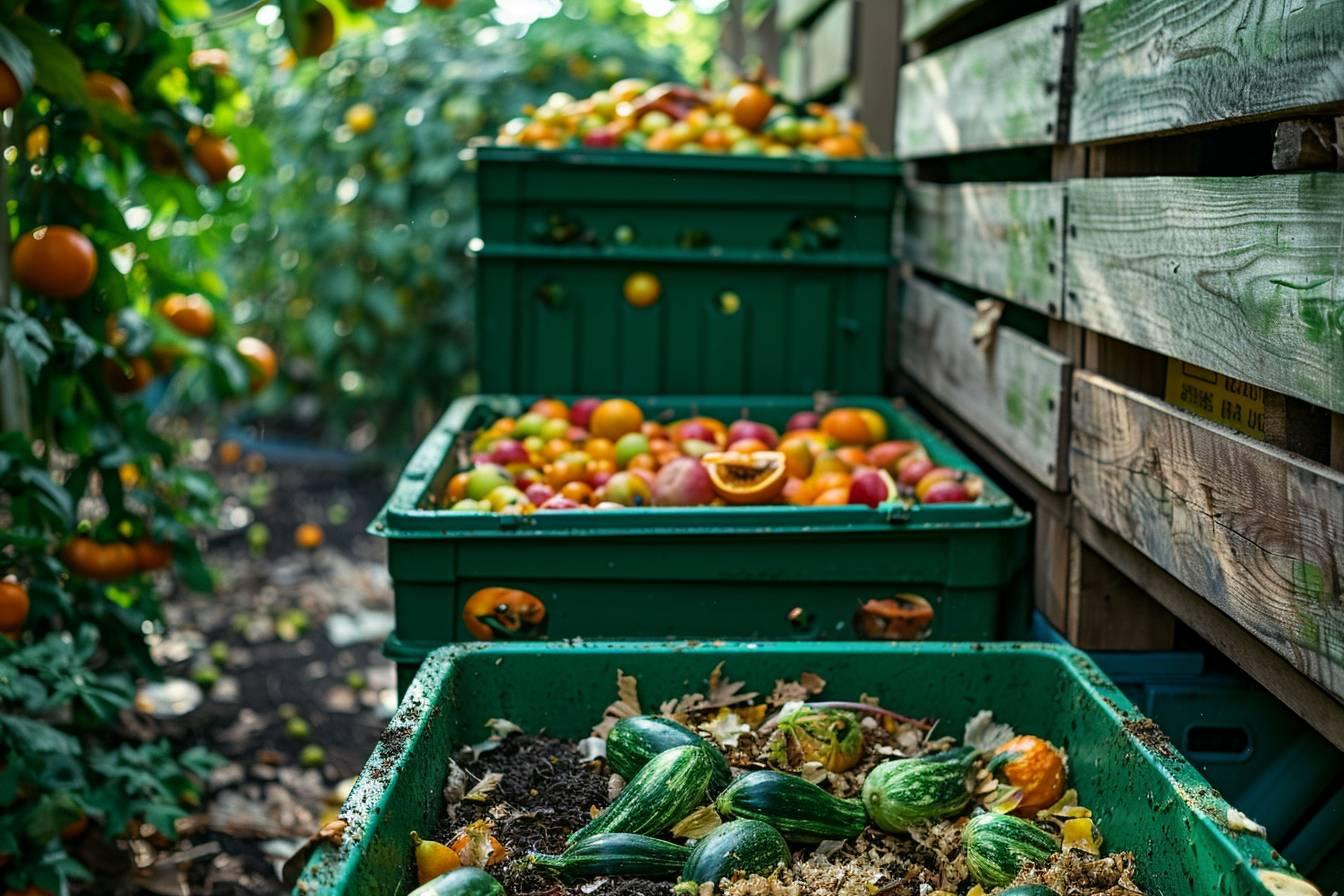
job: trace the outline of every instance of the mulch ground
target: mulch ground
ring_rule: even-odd
[[[147,739],[166,737],[182,748],[203,744],[222,756],[226,763],[212,774],[203,807],[178,828],[178,840],[136,845],[133,870],[115,890],[102,877],[97,893],[278,896],[287,892],[279,878],[279,866],[338,808],[348,781],[360,771],[395,706],[395,672],[379,651],[392,622],[392,598],[382,543],[362,532],[391,489],[384,475],[289,457],[283,464],[253,456],[227,468],[215,463],[217,477],[226,497],[221,530],[212,534],[205,558],[219,581],[214,595],[174,593],[165,600],[169,633],[153,646],[170,679],[152,693],[167,703],[198,704],[183,715],[164,707],[128,720],[133,733]],[[294,545],[294,528],[307,521],[322,525],[326,540],[316,551],[301,551]]]

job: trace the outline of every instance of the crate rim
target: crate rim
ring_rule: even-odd
[[[707,153],[663,153],[639,150],[559,149],[554,150],[486,145],[466,148],[458,156],[465,162],[504,162],[515,164],[542,162],[601,168],[636,168],[737,173],[756,173],[864,176],[887,178],[899,176],[903,168],[899,160],[889,157],[857,159],[813,159],[802,157],[739,156]]]
[[[552,262],[661,265],[728,266],[760,266],[798,268],[884,269],[892,267],[896,260],[890,254],[837,252],[800,253],[785,251],[731,249],[713,247],[702,250],[648,247],[631,249],[602,246],[490,243],[474,241],[468,246],[467,255],[487,260],[500,259],[539,262]]]
[[[362,856],[363,828],[378,818],[395,781],[411,757],[450,677],[451,668],[460,658],[479,653],[494,656],[497,664],[511,657],[546,651],[551,654],[640,656],[697,654],[730,661],[732,653],[833,654],[876,658],[889,653],[965,655],[985,654],[1032,655],[1051,660],[1089,695],[1120,732],[1128,750],[1155,768],[1190,812],[1237,861],[1228,868],[1250,875],[1265,869],[1292,875],[1294,871],[1266,840],[1247,832],[1233,832],[1214,819],[1213,810],[1226,819],[1231,807],[1174,747],[1161,751],[1140,739],[1131,728],[1147,718],[1084,652],[1070,645],[1033,642],[811,642],[717,641],[713,642],[583,641],[576,640],[543,644],[484,642],[445,645],[433,651],[416,674],[387,728],[410,732],[405,739],[379,739],[339,814],[348,824],[338,856],[330,856],[332,847],[324,841],[309,859],[294,893],[322,892],[327,880],[344,878],[347,867]],[[1207,791],[1213,795],[1199,802],[1189,795]]]
[[[552,511],[522,515],[423,509],[421,505],[439,469],[447,459],[453,442],[477,407],[519,412],[532,393],[463,396],[453,401],[407,463],[387,501],[367,528],[368,534],[394,540],[457,537],[564,537],[598,535],[640,537],[652,535],[755,535],[814,531],[821,535],[933,531],[995,530],[1028,526],[1032,516],[1018,507],[985,473],[914,410],[904,406],[899,410],[948,450],[955,452],[964,469],[981,477],[988,500],[968,504],[924,505],[884,504],[875,509],[856,506],[809,508],[780,505],[673,508],[651,507],[596,511]],[[705,396],[635,395],[626,397],[645,403],[714,405],[723,402],[759,404],[806,402],[809,396],[787,395]],[[839,396],[848,405],[896,411],[889,400],[874,396]],[[705,513],[712,514],[713,523],[705,525]]]

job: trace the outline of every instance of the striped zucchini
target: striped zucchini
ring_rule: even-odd
[[[501,884],[493,877],[480,869],[467,867],[454,870],[438,876],[411,892],[410,896],[506,896],[506,892]]]
[[[963,842],[968,868],[975,879],[984,887],[1000,887],[1009,884],[1027,862],[1043,866],[1060,848],[1052,836],[1031,822],[1013,816],[994,813],[987,813],[971,818],[963,832]]]
[[[970,800],[968,781],[972,765],[978,753],[969,746],[940,753],[909,759],[890,760],[882,763],[869,772],[862,789],[862,799],[870,819],[883,830],[891,833],[904,832],[914,825],[929,822],[955,814],[965,808]]]
[[[770,824],[790,842],[807,844],[859,836],[867,825],[867,816],[863,804],[857,800],[837,798],[816,785],[795,775],[771,770],[759,770],[738,777],[717,799],[715,807],[721,816],[758,820]]]
[[[793,857],[781,834],[765,822],[751,820],[735,820],[717,828],[696,844],[681,873],[682,881],[687,884],[715,883],[739,873],[745,876],[769,874],[782,865],[788,867]]]
[[[566,880],[606,875],[636,876],[655,879],[676,877],[691,854],[690,847],[643,835],[624,833],[605,833],[585,838],[559,856],[533,853],[528,856],[528,861]]]
[[[1003,890],[1000,896],[1059,896],[1058,892],[1043,885],[1037,884],[1026,884],[1013,887],[1009,889]]]
[[[628,781],[652,758],[665,750],[682,745],[708,744],[692,730],[672,720],[654,716],[637,716],[620,720],[608,733],[606,743],[608,764],[612,771]],[[727,787],[731,780],[731,770],[722,752],[710,746],[716,760],[714,773],[710,786],[711,792],[716,793]]]
[[[569,836],[567,843],[571,845],[596,834],[618,832],[654,835],[664,831],[683,818],[704,801],[714,767],[713,748],[702,743],[676,747],[658,754],[629,780],[623,790],[596,818]]]

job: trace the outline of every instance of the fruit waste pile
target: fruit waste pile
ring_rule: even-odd
[[[835,111],[820,103],[808,103],[801,111],[778,101],[763,85],[743,81],[724,93],[670,82],[655,85],[632,77],[581,100],[564,93],[553,94],[541,107],[524,107],[523,115],[502,125],[494,144],[553,150],[566,148],[619,149],[668,152],[850,159],[868,156],[866,132],[860,123],[842,120]]]
[[[744,691],[742,683],[725,680],[719,668],[710,676],[708,694],[690,694],[661,704],[658,715],[642,713],[635,678],[619,676],[618,695],[591,736],[575,744],[524,734],[508,721],[495,720],[491,739],[463,750],[445,782],[448,807],[431,840],[412,833],[418,896],[520,896],[609,893],[631,896],[1042,896],[1139,896],[1131,854],[1103,855],[1098,827],[1069,784],[1064,751],[1038,736],[1016,733],[983,711],[968,723],[961,742],[933,735],[933,721],[905,717],[866,697],[853,704],[819,701],[826,682],[812,674],[779,683],[768,697]]]
[[[530,513],[536,511],[777,504],[801,506],[878,505],[893,502],[932,504],[974,502],[984,488],[979,477],[934,463],[918,441],[890,439],[885,419],[871,408],[839,407],[820,414],[805,410],[792,415],[782,435],[766,423],[743,419],[728,423],[701,415],[664,424],[646,419],[638,405],[626,399],[580,399],[572,405],[547,397],[516,418],[502,417],[470,438],[468,464],[451,478],[435,504],[459,512]]]

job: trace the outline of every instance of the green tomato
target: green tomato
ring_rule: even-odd
[[[499,487],[513,484],[512,480],[505,470],[497,466],[491,465],[482,465],[472,471],[467,481],[466,496],[475,501],[482,501],[492,492]]]
[[[569,421],[565,419],[555,418],[550,418],[543,425],[539,434],[543,440],[562,439],[566,437],[570,427]]]
[[[665,113],[655,109],[645,114],[639,121],[639,131],[648,136],[673,124],[673,119]]]
[[[791,115],[786,115],[777,119],[769,128],[769,132],[775,139],[792,146],[796,145],[802,141],[801,127],[799,121]]]
[[[627,433],[619,438],[615,446],[615,460],[618,467],[625,468],[633,458],[641,454],[649,453],[649,439],[641,433]]]
[[[513,436],[519,439],[531,436],[540,436],[543,427],[549,418],[539,413],[529,412],[517,418]]]

